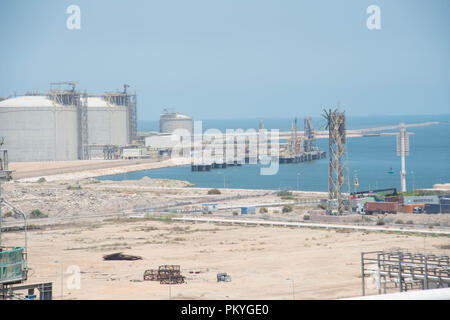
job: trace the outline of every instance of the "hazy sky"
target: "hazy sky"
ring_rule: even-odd
[[[164,107],[170,107],[199,119],[226,118],[288,117],[320,114],[323,107],[334,107],[338,101],[349,116],[380,114],[435,114],[450,113],[450,0],[341,0],[304,1],[298,0],[237,0],[79,1],[34,1],[0,0],[0,97],[15,92],[22,94],[28,90],[48,90],[48,83],[54,81],[78,80],[80,89],[92,93],[120,89],[127,82],[138,95],[138,117],[142,120],[156,120]],[[66,27],[67,7],[73,3],[81,8],[81,30],[70,30]],[[374,3],[381,8],[381,30],[368,30],[366,8]]]

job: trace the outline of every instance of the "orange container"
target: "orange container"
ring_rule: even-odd
[[[401,210],[405,213],[413,213],[414,208],[419,207],[421,207],[423,212],[423,210],[425,205],[426,204],[404,204],[403,206],[403,210]]]

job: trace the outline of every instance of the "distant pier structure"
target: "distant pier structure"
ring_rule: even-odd
[[[315,131],[310,117],[304,118],[304,130],[302,135],[298,130],[297,119],[293,123],[290,137],[286,139],[286,142],[275,141],[271,141],[269,133],[264,127],[262,120],[259,125],[259,131],[254,131],[254,133],[235,133],[232,137],[216,141],[212,153],[209,157],[204,157],[201,150],[192,153],[191,171],[210,171],[213,169],[221,169],[233,166],[240,166],[244,164],[249,164],[262,161],[260,160],[267,156],[273,160],[274,155],[270,155],[272,146],[275,142],[278,148],[279,145],[278,160],[279,164],[287,164],[305,162],[322,159],[326,157],[326,152],[319,149],[315,144]],[[264,137],[264,142],[259,141],[257,148],[254,148],[257,154],[252,154],[250,144],[256,141],[258,137]],[[216,151],[222,152],[222,157],[216,157]],[[202,150],[208,142],[201,141]],[[225,146],[225,142],[233,146]]]

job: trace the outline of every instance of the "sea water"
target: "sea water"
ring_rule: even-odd
[[[135,180],[144,177],[185,180],[199,187],[217,188],[270,189],[290,190],[319,191],[328,191],[328,139],[317,139],[316,144],[319,148],[327,152],[327,158],[319,160],[294,164],[280,164],[278,173],[274,175],[260,175],[260,164],[214,169],[207,172],[191,172],[190,166],[182,166],[157,169],[100,177],[99,180]],[[427,115],[423,116],[398,116],[347,118],[347,129],[354,129],[395,125],[401,122],[408,123],[415,123],[438,120],[441,124],[435,126],[419,127],[406,129],[414,134],[410,136],[410,155],[406,157],[407,189],[420,188],[429,188],[438,183],[450,183],[450,115]],[[346,186],[350,185],[351,192],[355,189],[353,183],[356,175],[360,184],[356,190],[365,190],[395,187],[400,190],[400,178],[401,160],[396,153],[396,135],[347,138],[348,164]],[[261,119],[240,119],[236,120],[203,120],[203,129],[216,128],[225,133],[226,129],[240,129],[258,128]],[[281,131],[290,131],[293,119],[283,119],[263,119],[265,128],[270,129],[275,128]],[[157,121],[141,121],[139,125],[139,131],[158,131]],[[325,120],[318,118],[312,120],[317,130],[324,130]],[[303,130],[303,119],[299,118],[299,130]]]

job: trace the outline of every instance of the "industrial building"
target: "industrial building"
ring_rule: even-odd
[[[10,98],[0,101],[0,137],[5,137],[5,146],[9,151],[10,161],[49,161],[90,159],[92,154],[99,150],[103,152],[105,146],[115,146],[119,147],[131,144],[137,136],[136,95],[127,93],[128,85],[124,85],[124,90],[120,92],[106,92],[102,94],[92,95],[76,90],[77,82],[59,82],[50,84],[50,91],[45,93],[29,92],[22,96]],[[70,85],[70,89],[59,89],[64,85]]]
[[[160,133],[172,133],[178,129],[185,129],[191,136],[193,131],[193,121],[192,117],[182,114],[166,109],[165,109],[160,117]]]

